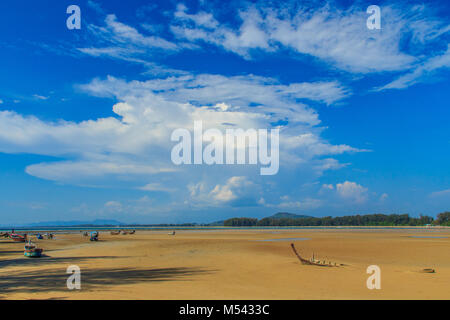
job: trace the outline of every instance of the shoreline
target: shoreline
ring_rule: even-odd
[[[0,228],[0,232],[9,232],[13,229],[20,232],[62,232],[66,231],[72,233],[94,230],[101,231],[108,231],[129,230],[152,231],[189,230],[197,231],[208,230],[216,231],[225,230],[294,230],[365,230],[393,230],[397,229],[402,230],[443,230],[450,229],[450,226],[263,226],[241,227],[207,226],[194,226],[190,227],[176,226],[135,226],[132,225],[128,226],[85,226],[71,226],[63,227],[59,226],[29,227],[22,227]]]

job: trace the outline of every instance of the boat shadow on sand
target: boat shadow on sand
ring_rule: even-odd
[[[21,254],[21,257],[12,259],[0,260],[0,272],[2,268],[18,266],[24,267],[25,266],[43,266],[43,265],[59,263],[75,264],[90,260],[97,259],[110,259],[125,258],[127,257],[105,256],[96,256],[74,257],[53,257],[49,256],[44,253],[41,257],[37,258],[32,258],[23,256],[24,250],[16,252]],[[4,252],[7,254],[15,253],[15,251]]]
[[[176,268],[165,268],[143,269],[130,268],[82,269],[81,274],[81,281],[82,291],[91,290],[102,290],[112,286],[123,285],[129,285],[135,283],[165,281],[190,281],[191,277],[213,272],[198,268],[174,267]],[[58,291],[68,293],[74,291],[69,291],[66,286],[66,282],[69,276],[64,268],[44,270],[36,270],[23,272],[8,273],[8,277],[0,277],[0,291],[2,294],[15,293],[39,293],[53,291]]]
[[[6,255],[10,255],[15,254],[13,255],[22,254],[24,253],[24,250],[0,250],[0,257]],[[4,261],[0,261],[0,263],[2,262]]]

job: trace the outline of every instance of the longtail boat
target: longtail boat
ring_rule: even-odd
[[[30,241],[25,245],[24,250],[24,256],[29,257],[41,257],[42,255],[43,249],[39,248],[34,244]]]
[[[10,234],[10,237],[13,241],[18,242],[26,242],[27,238],[27,235],[26,234],[22,235],[16,234],[17,233],[14,233]]]
[[[97,231],[94,231],[90,233],[90,241],[98,241],[98,237],[99,235]]]

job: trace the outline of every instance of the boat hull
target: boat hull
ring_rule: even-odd
[[[26,251],[24,252],[24,256],[32,258],[37,258],[42,256],[42,250],[36,250],[34,251],[28,252]]]

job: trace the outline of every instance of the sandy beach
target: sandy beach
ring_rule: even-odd
[[[351,230],[345,229],[323,230],[299,230],[239,230],[177,231],[175,236],[168,235],[168,231],[138,231],[133,235],[111,235],[106,232],[100,233],[100,242],[91,242],[80,234],[56,234],[55,239],[35,241],[44,249],[45,256],[41,258],[27,258],[23,256],[23,243],[15,243],[9,240],[0,240],[0,299],[7,299],[450,299],[450,229],[409,229]],[[339,267],[322,267],[302,265],[289,247],[292,241],[300,254],[308,259],[314,254],[317,259],[344,265]],[[66,286],[67,275],[66,270],[69,265],[78,265],[81,270],[81,290],[68,290]],[[369,265],[378,265],[381,269],[381,290],[369,290],[365,284],[369,275],[365,272]],[[423,268],[434,268],[436,273],[422,273]]]

